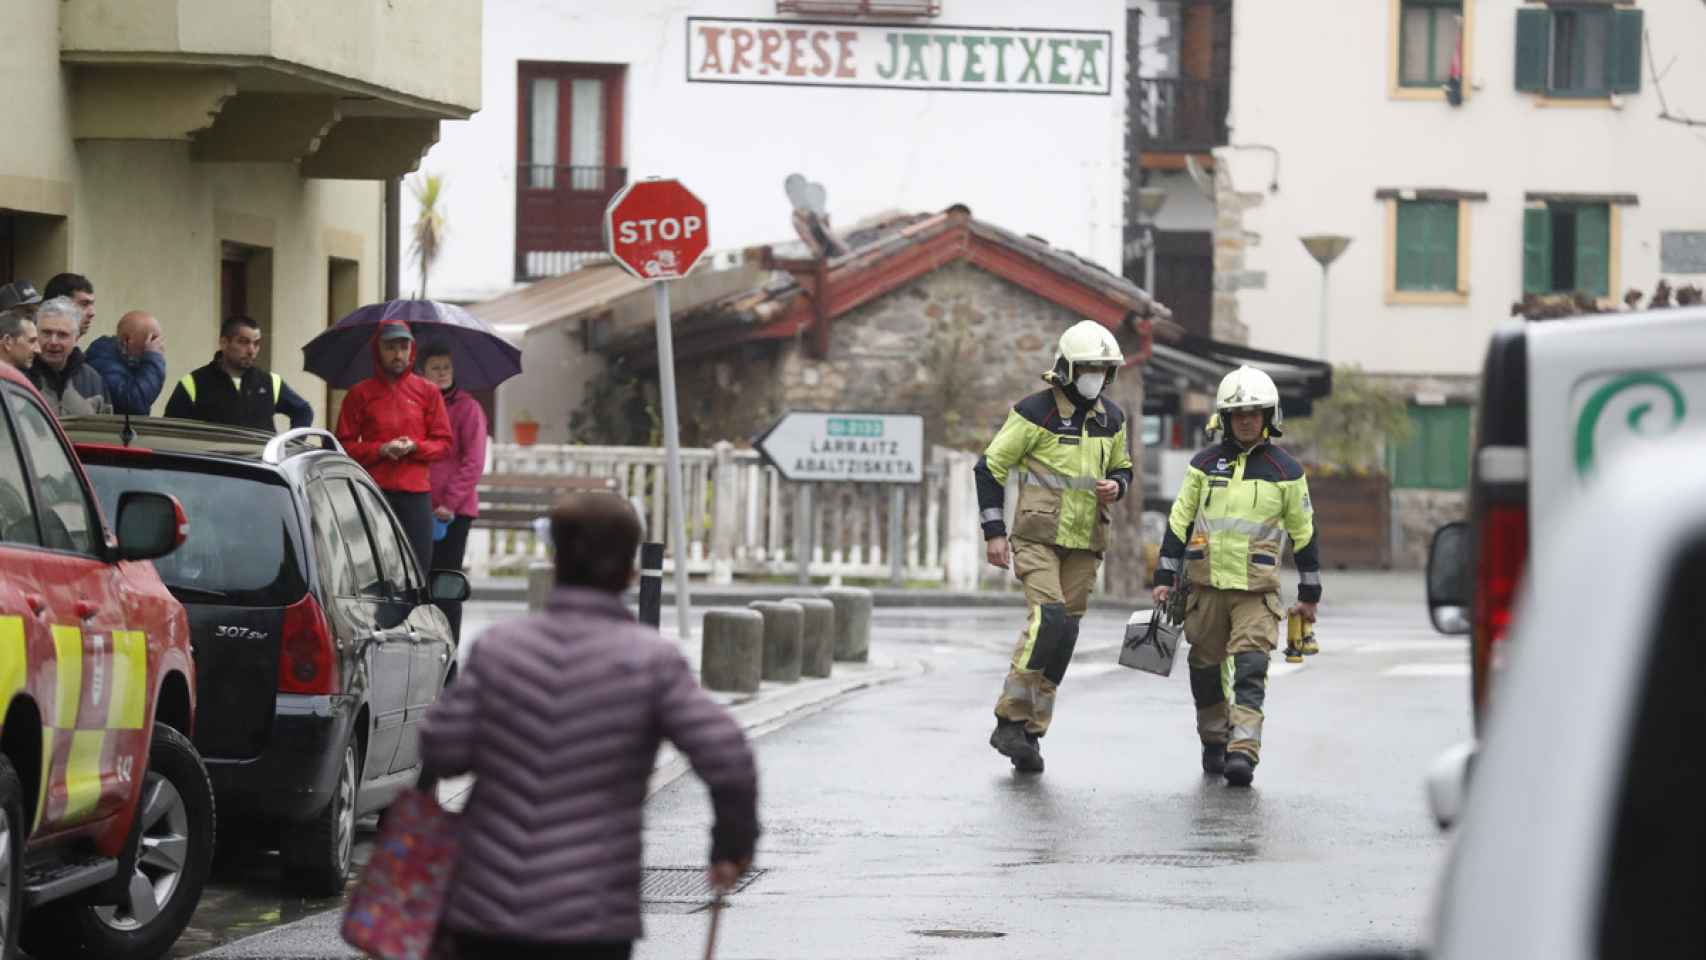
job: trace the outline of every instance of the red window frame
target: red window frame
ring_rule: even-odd
[[[528,165],[531,157],[531,82],[538,78],[553,78],[559,80],[559,98],[556,154],[562,166],[570,154],[569,136],[572,125],[568,106],[572,80],[578,79],[597,79],[604,82],[604,101],[605,118],[603,167],[609,168],[622,167],[622,123],[626,65],[610,64],[522,61],[518,63],[517,109],[517,168]]]

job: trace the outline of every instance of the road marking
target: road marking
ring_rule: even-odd
[[[1467,639],[1455,641],[1449,640],[1428,640],[1376,642],[1352,645],[1349,649],[1356,653],[1419,653],[1458,652],[1467,650]]]
[[[1395,666],[1384,671],[1383,676],[1394,677],[1467,677],[1470,673],[1470,665],[1463,663],[1445,663],[1429,664],[1414,663]]]

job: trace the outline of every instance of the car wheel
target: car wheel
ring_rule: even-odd
[[[118,960],[161,957],[189,924],[210,870],[215,841],[214,797],[205,767],[190,741],[171,727],[155,725],[149,762],[133,827],[131,845],[120,865],[126,891],[117,903],[108,905],[56,904],[32,913],[24,944],[30,953],[40,956]]]
[[[0,756],[0,957],[10,958],[16,955],[22,916],[23,870],[23,847],[27,825],[24,820],[21,784],[9,761]]]
[[[283,849],[285,879],[292,888],[306,896],[334,896],[342,893],[351,870],[360,772],[360,759],[356,742],[352,740],[345,748],[338,781],[331,800],[319,814],[296,831]]]

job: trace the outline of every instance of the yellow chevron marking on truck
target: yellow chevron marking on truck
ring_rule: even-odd
[[[114,631],[112,635],[113,647],[113,671],[114,681],[106,725],[109,730],[137,730],[143,728],[146,710],[147,676],[147,637],[143,631]]]
[[[66,767],[66,787],[67,801],[64,815],[67,822],[81,819],[96,808],[101,794],[101,763],[107,730],[86,730],[74,732]]]

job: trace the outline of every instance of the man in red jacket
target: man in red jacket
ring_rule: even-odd
[[[407,325],[398,320],[382,323],[372,342],[376,374],[352,388],[343,402],[335,434],[350,456],[366,467],[392,507],[409,540],[423,578],[431,566],[433,521],[429,464],[448,455],[453,437],[440,389],[413,371],[415,340]]]

